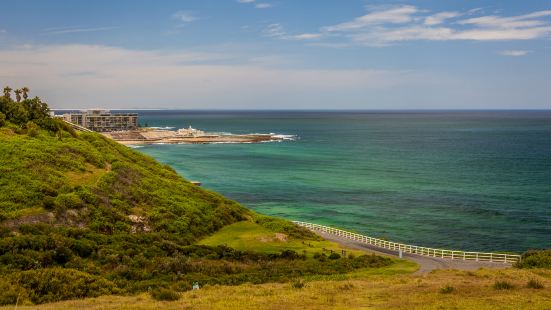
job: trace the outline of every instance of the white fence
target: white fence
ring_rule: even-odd
[[[314,231],[318,231],[353,240],[358,242],[367,244],[386,249],[408,253],[426,256],[450,259],[482,261],[508,263],[515,263],[521,259],[521,255],[511,254],[493,253],[473,252],[439,249],[403,244],[370,237],[331,227],[310,223],[298,221],[292,221],[296,224]]]

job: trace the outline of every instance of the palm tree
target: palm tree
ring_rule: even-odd
[[[21,90],[22,92],[22,96],[25,101],[28,97],[28,93],[30,92],[30,89],[27,87],[23,87]]]
[[[9,87],[9,86],[5,86],[7,87],[4,87],[3,91],[4,93],[4,97],[8,98],[6,99],[11,99],[11,94],[12,88]]]
[[[16,89],[14,92],[16,96],[16,101],[19,102],[21,101],[21,96],[22,90],[20,89]]]

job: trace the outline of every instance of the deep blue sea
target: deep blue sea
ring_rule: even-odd
[[[203,186],[237,201],[258,212],[290,219],[333,225],[373,236],[419,245],[467,250],[494,251],[523,251],[530,248],[551,248],[551,111],[517,111],[351,112],[293,112],[143,111],[139,111],[141,123],[150,126],[183,128],[189,126],[207,131],[239,133],[274,133],[297,136],[295,140],[260,144],[160,145],[143,146],[138,150],[174,167],[185,178],[202,182]]]

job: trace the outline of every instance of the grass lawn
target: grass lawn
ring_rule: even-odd
[[[283,234],[275,233],[268,229],[253,222],[247,221],[243,221],[229,225],[212,235],[199,241],[198,244],[214,246],[219,245],[225,245],[240,250],[245,250],[269,253],[277,253],[287,249],[302,253],[306,252],[307,257],[312,257],[316,253],[324,253],[329,256],[331,250],[341,255],[343,249],[349,254],[353,254],[357,256],[366,254],[365,251],[347,248],[337,243],[329,241],[316,241],[306,240],[306,241],[290,238]],[[355,278],[360,278],[372,275],[391,275],[408,273],[412,273],[418,269],[418,265],[411,261],[401,260],[391,257],[394,262],[391,266],[380,268],[365,268],[348,274],[320,275],[307,277],[308,280],[339,280]]]
[[[225,245],[236,249],[269,253],[278,253],[286,249],[295,251],[300,254],[306,252],[307,257],[311,257],[316,253],[321,253],[330,254],[331,250],[341,255],[343,249],[349,254],[360,255],[365,254],[365,252],[344,247],[337,243],[328,241],[319,241],[303,240],[288,238],[286,234],[276,233],[262,226],[250,221],[242,221],[226,226],[214,234],[197,242],[200,244],[213,246],[220,245]]]

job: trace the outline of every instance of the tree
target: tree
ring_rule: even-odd
[[[21,101],[21,96],[22,90],[20,89],[16,89],[14,92],[16,96],[16,101],[19,102]]]
[[[26,124],[29,119],[29,114],[26,108],[19,104],[13,103],[12,104],[6,114],[7,118],[9,121],[18,125],[22,125]]]
[[[4,126],[5,124],[6,117],[1,111],[0,113],[0,127]]]
[[[12,88],[8,87],[10,86],[5,86],[7,87],[4,87],[3,91],[4,93],[4,97],[8,99],[11,99],[11,94]]]
[[[30,89],[27,87],[24,87],[21,89],[23,98],[25,101],[28,97],[28,93],[30,92]]]

